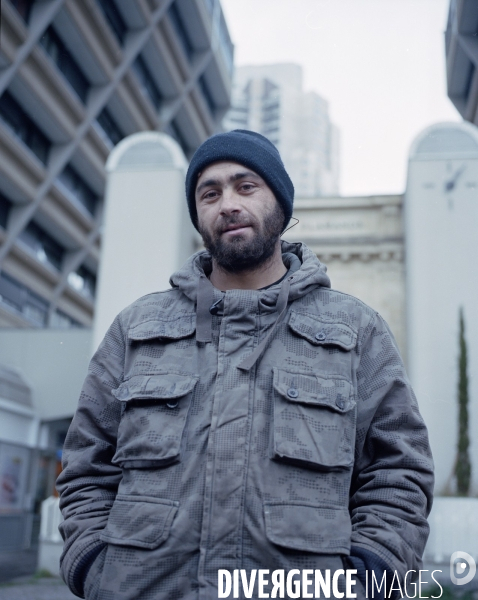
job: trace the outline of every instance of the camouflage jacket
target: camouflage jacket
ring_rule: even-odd
[[[60,527],[65,543],[61,564],[62,576],[75,594],[94,600],[170,599],[217,599],[218,569],[270,569],[341,569],[351,557],[401,573],[418,568],[428,533],[426,518],[430,509],[433,475],[427,433],[394,340],[383,318],[356,298],[331,289],[325,268],[305,245],[283,242],[284,262],[293,267],[282,282],[261,290],[232,290],[224,293],[212,287],[204,274],[211,267],[208,253],[198,252],[171,278],[172,289],[140,298],[117,317],[92,360],[64,449],[64,469],[58,481],[64,521]]]

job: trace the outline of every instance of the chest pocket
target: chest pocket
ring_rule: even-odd
[[[353,464],[356,414],[353,387],[349,380],[339,375],[321,376],[287,371],[282,369],[274,368],[274,421],[272,447],[272,459],[287,462],[318,470],[339,470],[347,468]]]
[[[112,391],[113,395],[123,404],[121,421],[118,430],[117,449],[112,462],[126,468],[147,468],[167,465],[179,460],[182,440],[194,388],[199,376],[170,371],[152,375],[143,374],[134,376],[121,384],[117,389]]]
[[[289,326],[296,334],[312,343],[315,346],[334,347],[342,350],[349,351],[353,349],[357,342],[357,331],[348,324],[337,321],[332,322],[317,316],[291,311],[291,315],[289,319]]]

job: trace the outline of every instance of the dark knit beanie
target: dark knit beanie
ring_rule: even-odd
[[[186,177],[186,194],[190,216],[193,223],[197,230],[198,224],[195,197],[196,186],[199,174],[210,164],[220,161],[233,161],[250,168],[263,178],[284,210],[284,219],[283,230],[287,226],[292,214],[294,194],[294,187],[290,178],[285,169],[277,148],[265,137],[258,133],[251,131],[238,129],[230,132],[217,134],[206,140],[196,151],[191,160]]]

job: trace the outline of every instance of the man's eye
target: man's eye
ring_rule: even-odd
[[[217,195],[217,191],[215,190],[210,190],[204,194],[203,198],[207,200],[208,199],[212,199],[216,197]]]
[[[249,190],[253,189],[254,185],[250,183],[245,183],[240,186],[240,188],[241,190],[246,191],[251,191]]]

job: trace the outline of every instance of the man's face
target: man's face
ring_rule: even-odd
[[[221,268],[233,274],[255,269],[269,259],[273,254],[283,226],[284,214],[272,191],[261,177],[249,168],[235,162],[221,161],[208,166],[199,176],[195,194],[198,219],[198,227],[206,247]]]

